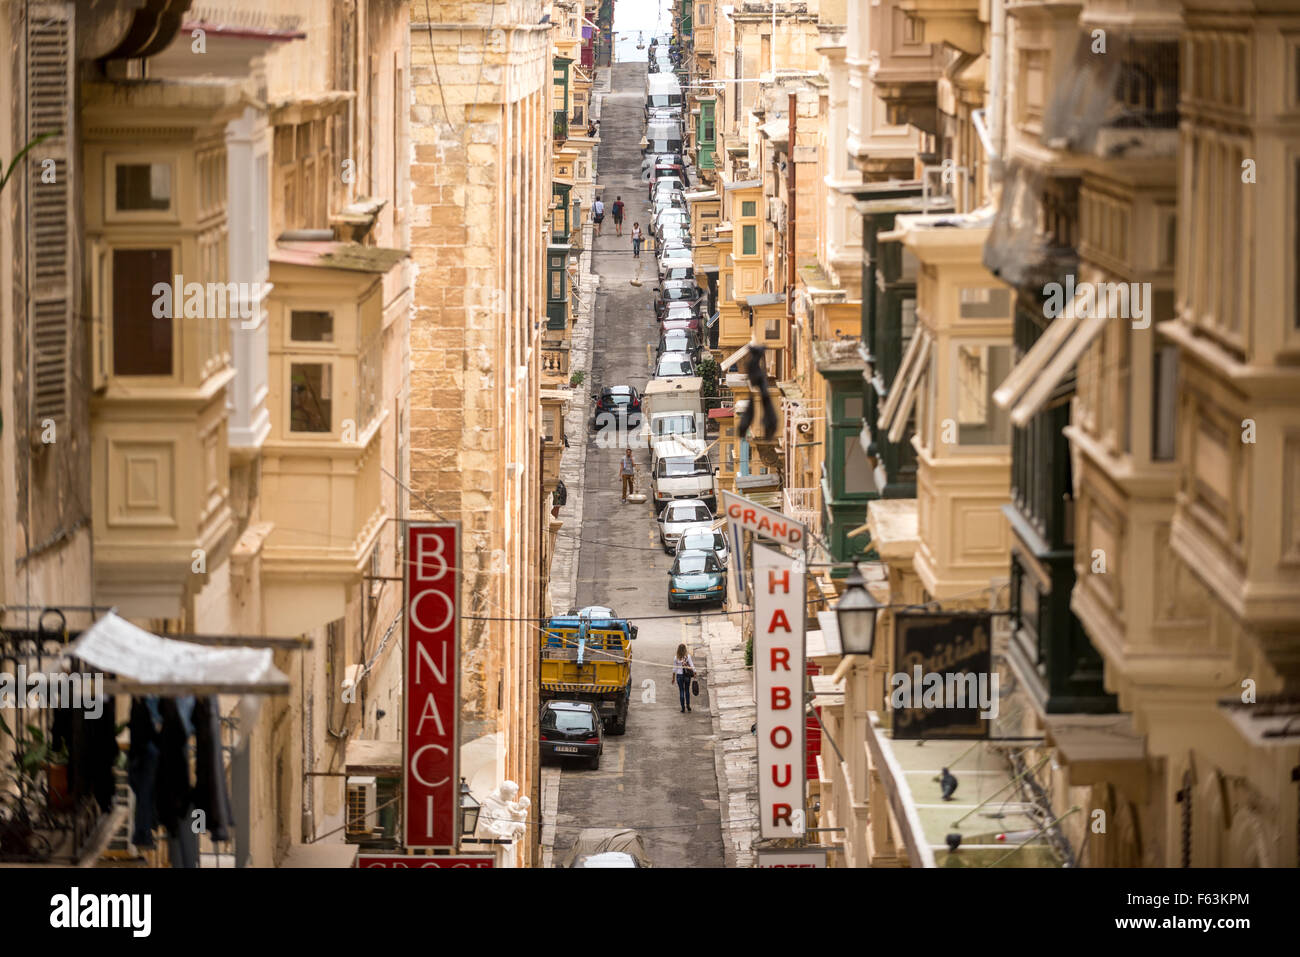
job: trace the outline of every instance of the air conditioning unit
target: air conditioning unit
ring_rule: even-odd
[[[349,842],[370,840],[374,837],[376,829],[377,779],[373,776],[349,776],[347,780],[346,816],[345,835]]]

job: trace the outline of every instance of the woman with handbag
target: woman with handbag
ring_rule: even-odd
[[[690,699],[691,683],[695,676],[695,671],[693,659],[684,643],[678,645],[674,662],[674,677],[679,689],[679,694],[682,714],[690,711]]]

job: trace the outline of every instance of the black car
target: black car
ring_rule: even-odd
[[[598,769],[603,748],[603,723],[594,705],[584,701],[552,700],[545,703],[541,709],[539,727],[540,758],[586,757],[591,770]]]
[[[641,399],[637,390],[630,386],[604,387],[600,393],[592,395],[594,406],[591,421],[591,429],[597,430],[605,426],[623,423],[632,428],[639,427],[641,420]]]
[[[702,289],[693,280],[675,280],[667,281],[655,288],[656,295],[654,305],[656,318],[662,318],[670,305],[674,303],[680,303],[690,306],[697,304],[704,294]]]

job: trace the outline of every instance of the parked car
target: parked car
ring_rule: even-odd
[[[682,532],[677,546],[679,555],[684,551],[696,550],[711,551],[723,567],[727,567],[729,552],[726,536],[721,530],[706,524],[687,527]]]
[[[700,550],[679,551],[669,572],[668,607],[673,610],[681,605],[715,601],[725,605],[726,579],[723,567],[717,560],[712,551]]]
[[[702,523],[711,523],[713,519],[712,512],[701,498],[691,500],[680,500],[669,503],[660,514],[658,520],[660,541],[667,554],[673,554],[683,531],[688,527]]]
[[[590,426],[594,430],[611,425],[624,424],[629,427],[639,427],[641,419],[641,398],[636,389],[630,386],[614,386],[602,388],[600,393],[592,394],[594,404]]]
[[[588,701],[550,700],[543,705],[539,719],[540,753],[542,758],[586,757],[590,769],[598,769],[603,751],[603,722],[595,706]]]
[[[673,501],[696,500],[703,501],[712,511],[716,511],[716,470],[707,454],[701,454],[696,445],[685,438],[681,441],[662,441],[656,444],[652,484],[653,498],[657,513]]]
[[[679,240],[672,240],[659,246],[657,252],[657,258],[661,260],[668,258],[689,258],[691,255],[691,246]]]
[[[695,281],[694,261],[689,259],[675,260],[664,258],[659,263],[660,281]]]
[[[651,867],[642,837],[632,828],[585,828],[579,832],[573,846],[568,852],[561,866],[568,868],[647,868]]]
[[[672,352],[661,355],[656,363],[654,378],[662,378],[688,377],[695,375],[695,366],[691,356],[685,352]]]
[[[667,310],[670,304],[679,303],[689,306],[694,306],[703,296],[703,290],[692,280],[687,281],[679,280],[668,280],[655,287],[656,296],[654,302],[655,316],[662,318]]]
[[[666,353],[683,353],[689,355],[693,361],[698,361],[699,342],[697,337],[691,330],[675,328],[662,332],[656,351],[656,361]]]
[[[698,303],[674,302],[667,305],[664,315],[659,318],[661,335],[671,329],[688,329],[702,342],[703,315]]]
[[[652,229],[656,230],[671,223],[678,223],[690,227],[690,214],[688,209],[669,205],[659,210],[654,216],[651,223]]]

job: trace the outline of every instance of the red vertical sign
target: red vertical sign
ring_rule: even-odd
[[[458,759],[459,675],[460,655],[458,597],[460,523],[411,523],[406,526],[404,637],[404,843],[407,848],[454,849],[457,845],[459,793]]]

